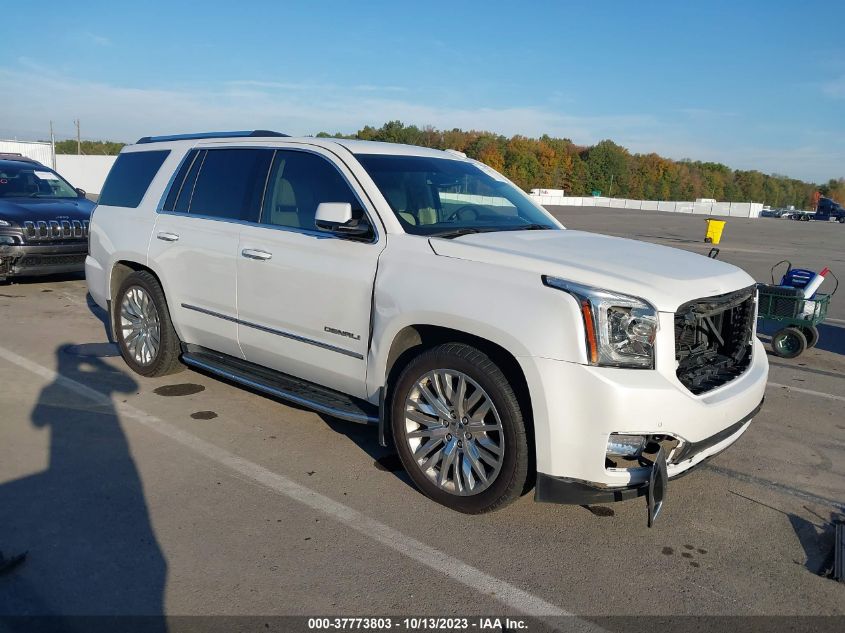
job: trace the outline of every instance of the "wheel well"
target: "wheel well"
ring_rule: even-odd
[[[388,355],[386,371],[388,385],[411,359],[422,351],[443,343],[464,343],[472,346],[487,354],[509,377],[515,377],[513,386],[518,395],[528,396],[527,382],[521,367],[515,357],[507,350],[499,345],[488,340],[462,331],[444,327],[427,325],[411,325],[401,330],[394,339]]]
[[[113,266],[110,281],[110,290],[109,297],[113,300],[118,290],[123,282],[131,273],[139,271],[146,271],[153,275],[161,286],[161,283],[156,273],[149,268],[136,262],[125,260],[120,260]]]
[[[427,325],[411,325],[401,330],[393,340],[388,356],[386,371],[386,401],[390,402],[392,397],[391,388],[402,370],[412,358],[427,349],[443,343],[463,343],[479,349],[494,361],[510,380],[523,412],[529,443],[529,471],[530,475],[525,493],[533,486],[533,478],[536,471],[534,443],[533,418],[530,394],[524,372],[513,354],[501,346],[486,339],[462,331],[444,327]]]

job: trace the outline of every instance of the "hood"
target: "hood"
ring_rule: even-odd
[[[437,255],[512,267],[560,278],[645,299],[660,311],[673,312],[686,301],[730,292],[750,286],[755,282],[746,272],[732,265],[686,251],[639,241],[573,230],[548,230],[544,231],[508,231],[472,234],[452,239],[430,238],[430,245]]]
[[[26,221],[51,220],[72,220],[88,221],[96,204],[84,198],[64,199],[30,198],[0,198],[0,218],[14,223],[20,226]]]

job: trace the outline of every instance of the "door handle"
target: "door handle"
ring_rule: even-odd
[[[166,232],[159,232],[157,235],[157,239],[168,242],[174,242],[179,239],[179,235],[174,233]]]
[[[243,257],[257,260],[264,261],[268,260],[272,258],[272,254],[266,251],[253,249],[243,249],[241,253]]]

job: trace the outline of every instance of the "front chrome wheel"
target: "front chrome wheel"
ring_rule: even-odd
[[[142,366],[151,364],[157,357],[159,352],[161,336],[161,326],[159,316],[154,302],[148,293],[139,286],[133,286],[124,293],[120,308],[120,316],[121,336],[128,352],[135,362]]]
[[[439,488],[448,493],[461,496],[475,495],[487,489],[496,479],[502,467],[506,448],[501,418],[489,394],[476,382],[467,375],[457,370],[437,369],[426,373],[415,382],[406,399],[404,420],[406,440],[413,458],[426,477]]]

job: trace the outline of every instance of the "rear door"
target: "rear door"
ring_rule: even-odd
[[[158,215],[149,250],[150,261],[154,262],[164,285],[174,323],[182,340],[238,357],[244,357],[238,344],[236,295],[238,245],[240,226],[245,222],[257,222],[268,168],[273,154],[272,150],[257,148],[216,148],[190,151],[172,184]]]
[[[360,397],[366,397],[366,361],[369,338],[372,295],[378,257],[386,242],[376,227],[367,238],[344,238],[317,230],[314,219],[317,205],[322,202],[350,202],[355,212],[369,217],[371,226],[376,215],[363,202],[366,198],[351,173],[327,152],[317,148],[313,150],[281,149],[276,151],[267,183],[260,226],[242,225],[238,254],[238,311],[240,344],[247,360]]]

